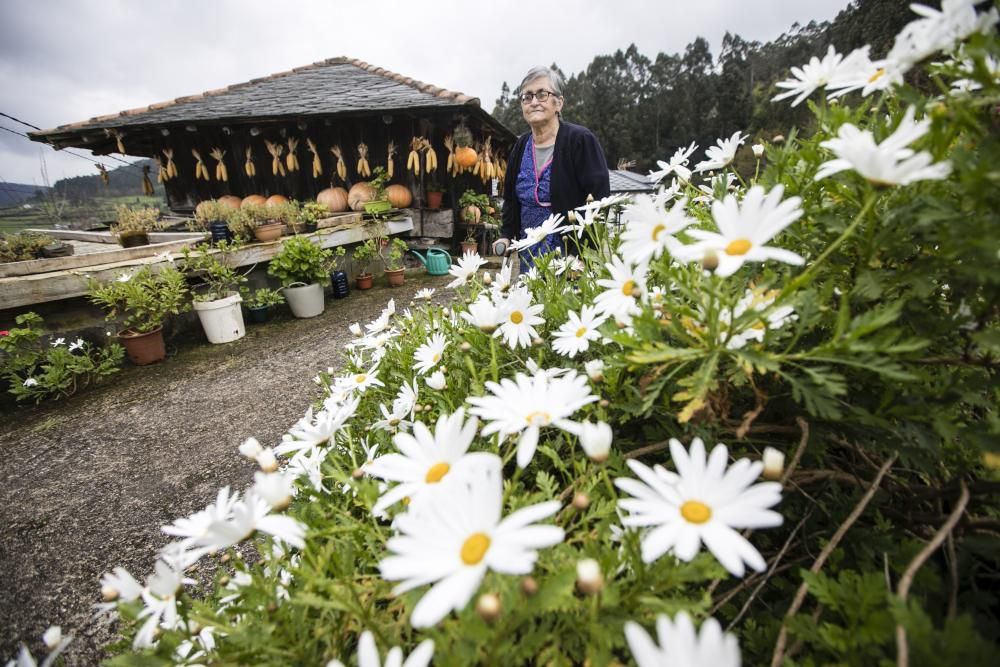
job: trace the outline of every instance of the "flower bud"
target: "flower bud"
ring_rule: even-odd
[[[258,456],[262,453],[263,448],[255,437],[248,437],[239,447],[239,452],[244,456],[252,460],[256,460]]]
[[[717,269],[719,264],[719,258],[717,253],[714,250],[710,249],[705,252],[702,261],[702,267],[707,271],[713,271]]]
[[[595,383],[603,380],[604,362],[599,359],[586,362],[584,366],[587,375]]]
[[[531,342],[533,346],[540,346],[544,344],[544,343],[543,339],[537,336],[533,338]]]
[[[489,272],[484,272],[482,278],[484,285],[490,285],[492,282],[492,278]]]
[[[118,590],[114,586],[106,585],[101,587],[101,594],[103,602],[112,602],[118,599],[120,594]]]
[[[539,586],[537,580],[530,576],[524,576],[521,581],[521,589],[523,594],[529,597],[533,596],[538,592]]]
[[[786,138],[781,134],[777,134],[779,135],[775,135],[772,139],[772,143],[776,144],[780,144],[784,142]]]
[[[572,505],[575,509],[579,510],[583,510],[587,508],[590,504],[590,500],[588,496],[581,492],[576,492],[573,497],[572,501]]]
[[[351,334],[357,337],[362,335],[362,330],[360,325],[357,321],[349,326],[349,330]]]
[[[784,465],[785,457],[784,453],[771,447],[766,447],[763,453],[762,459],[764,464],[763,477],[769,480],[779,480],[784,472]]]
[[[583,421],[579,435],[581,446],[589,458],[596,462],[605,462],[608,457],[613,436],[611,427],[605,422],[592,423]]]
[[[357,468],[352,471],[352,478],[357,479],[361,479],[364,475],[365,474],[362,468]]]
[[[463,341],[459,346],[461,351],[466,352],[470,351],[472,348],[472,344],[467,341]]]
[[[501,602],[498,596],[492,593],[486,593],[479,597],[476,604],[476,613],[486,622],[491,624],[497,620],[501,612]]]
[[[589,558],[578,561],[577,566],[577,587],[583,594],[595,594],[601,591],[604,585],[604,580],[598,562]]]
[[[447,383],[446,378],[442,372],[439,370],[427,377],[426,382],[427,386],[435,390],[441,390],[447,387]],[[425,410],[430,409],[429,406],[425,406]]]
[[[219,585],[224,586],[225,586],[230,582],[230,578],[228,575],[224,575],[219,578]]]
[[[44,633],[42,638],[45,645],[50,651],[57,647],[62,640],[61,626],[50,626]]]
[[[225,563],[229,562],[231,559],[231,554],[228,552],[226,552],[222,554],[220,558],[220,562]]]
[[[262,471],[266,473],[271,473],[277,471],[278,467],[278,463],[272,448],[265,448],[257,457],[257,461]]]
[[[765,149],[762,144],[755,144],[751,146],[751,148],[753,153],[756,158],[762,157]]]

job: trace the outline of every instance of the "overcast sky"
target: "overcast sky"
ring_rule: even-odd
[[[335,56],[354,57],[423,81],[478,97],[490,112],[505,80],[514,86],[531,66],[556,62],[567,75],[583,70],[595,55],[612,53],[634,42],[645,56],[679,52],[698,35],[708,39],[716,56],[726,30],[748,39],[768,42],[796,23],[831,19],[850,3],[846,0],[590,0],[575,2],[535,0],[435,0],[352,0],[271,1],[259,0],[170,0],[163,2],[112,0],[0,0],[0,112],[47,129],[55,126],[217,88]],[[0,130],[0,181],[40,184],[40,155],[46,159],[50,180],[96,172],[94,164]],[[22,132],[30,129],[0,116],[0,126]]]

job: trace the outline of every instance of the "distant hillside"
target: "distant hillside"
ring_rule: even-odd
[[[44,193],[47,188],[42,187],[31,184],[22,184],[16,183],[0,182],[0,209],[13,207],[21,204]]]
[[[109,183],[105,186],[99,174],[60,179],[53,186],[56,192],[72,202],[79,202],[99,197],[140,196],[142,192],[142,165],[151,166],[150,177],[154,187],[154,195],[160,198],[166,197],[163,186],[155,181],[158,168],[156,161],[150,159],[139,161],[130,166],[122,164],[114,169],[109,169]]]

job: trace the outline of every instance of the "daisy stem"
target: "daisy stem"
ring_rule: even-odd
[[[815,261],[808,266],[806,270],[785,286],[773,303],[779,304],[785,297],[794,292],[808,282],[815,270],[845,241],[851,236],[863,220],[874,204],[877,199],[877,193],[869,193],[863,206],[853,220],[837,239],[833,241]]]
[[[616,498],[616,495],[613,484],[608,474],[607,466],[601,465],[601,476],[607,489],[609,494],[609,498],[613,499]]]
[[[504,493],[501,505],[501,508],[506,507],[510,494],[516,486],[523,469],[519,466],[518,466],[510,480],[510,482]],[[515,452],[517,448],[513,448],[511,452]]]

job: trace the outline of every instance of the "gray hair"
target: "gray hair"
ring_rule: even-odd
[[[545,66],[537,66],[530,69],[522,80],[518,88],[519,91],[523,91],[526,85],[533,80],[544,77],[549,79],[553,92],[561,98],[563,95],[563,81],[562,77],[557,71]]]

